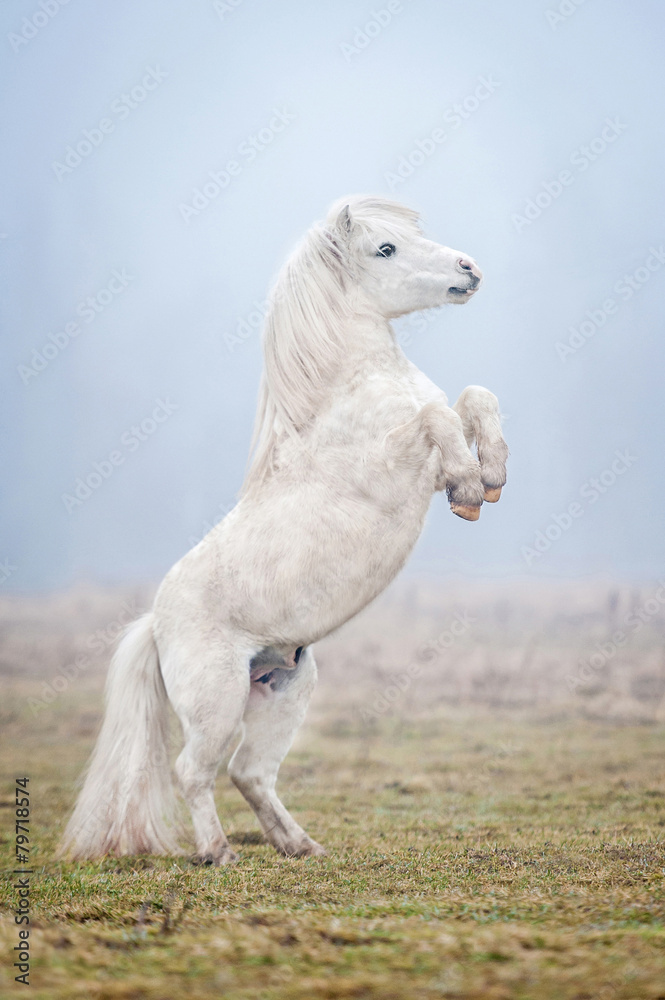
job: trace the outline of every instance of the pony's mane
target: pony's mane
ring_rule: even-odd
[[[316,414],[325,391],[339,367],[343,354],[342,332],[351,312],[348,293],[350,284],[362,269],[362,263],[349,249],[349,229],[377,246],[386,237],[398,240],[420,232],[417,212],[395,202],[375,197],[357,196],[340,200],[332,206],[324,224],[315,224],[307,233],[281,270],[273,287],[263,332],[264,365],[248,468],[243,486],[243,494],[262,482],[272,467],[276,446],[285,436],[296,437]]]

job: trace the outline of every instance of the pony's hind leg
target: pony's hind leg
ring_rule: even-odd
[[[187,645],[180,643],[177,654],[166,655],[162,668],[168,696],[181,722],[186,743],[176,762],[175,768],[184,797],[191,812],[195,833],[196,853],[192,859],[196,864],[228,864],[238,859],[229,844],[218,817],[214,800],[215,778],[224,753],[242,718],[249,690],[248,651],[221,640],[213,645],[208,639],[204,646],[199,637]]]
[[[309,837],[288,812],[277,795],[275,789],[278,770],[304,717],[316,679],[316,665],[310,649],[305,648],[298,657],[297,665],[290,669],[275,669],[253,681],[244,716],[242,739],[231,760],[228,768],[231,778],[253,809],[269,842],[284,855],[303,857],[324,854],[324,849]]]
[[[497,502],[506,481],[506,462],[508,455],[508,448],[502,434],[499,406],[496,396],[488,390],[479,386],[469,386],[461,394],[453,408],[461,418],[466,441],[470,448],[476,441],[482,481],[485,489],[485,502]]]

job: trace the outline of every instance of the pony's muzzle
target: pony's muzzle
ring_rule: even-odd
[[[457,263],[458,268],[468,278],[467,290],[473,290],[478,287],[482,279],[482,272],[475,262],[468,258],[460,258]]]

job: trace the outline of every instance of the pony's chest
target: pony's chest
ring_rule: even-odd
[[[408,383],[378,375],[370,375],[361,380],[357,380],[331,399],[329,405],[320,415],[313,429],[313,435],[320,447],[335,447],[339,445],[370,451],[375,448],[381,448],[386,435],[415,416],[422,405],[414,388]]]
[[[413,488],[416,480],[429,469],[431,446],[422,433],[417,418],[423,404],[410,384],[388,392],[384,380],[370,380],[357,391],[339,399],[321,418],[312,431],[312,449],[318,469],[325,467],[351,484],[362,484],[372,494],[389,491],[394,497],[399,481],[407,489]]]

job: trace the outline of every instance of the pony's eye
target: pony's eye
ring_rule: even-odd
[[[395,254],[396,250],[395,244],[388,243],[383,243],[379,248],[375,256],[385,257],[389,257]]]

